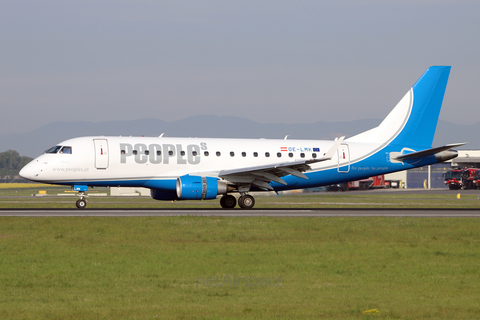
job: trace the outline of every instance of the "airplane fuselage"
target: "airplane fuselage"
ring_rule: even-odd
[[[40,182],[71,185],[144,187],[163,189],[162,185],[175,183],[177,177],[185,175],[216,176],[223,170],[266,165],[292,161],[321,158],[332,146],[334,141],[310,140],[241,139],[183,138],[151,137],[105,137],[100,136],[70,139],[59,144],[58,153],[45,153],[34,160],[31,166],[26,166],[22,173],[24,177]],[[400,170],[409,169],[411,165],[390,159],[388,150],[386,150],[383,159],[375,159],[375,163],[361,158],[368,143],[350,143],[346,140],[331,160],[310,164],[311,171],[305,173],[307,177],[314,175],[322,175],[322,179],[303,179],[293,176],[283,177],[287,185],[271,182],[274,190],[283,190],[326,185],[340,181],[349,181]],[[60,150],[66,146],[71,153],[64,153]],[[436,159],[432,158],[428,163],[437,163]]]

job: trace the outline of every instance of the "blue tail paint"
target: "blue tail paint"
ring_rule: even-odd
[[[405,126],[401,132],[392,143],[396,145],[404,145],[412,147],[416,149],[431,148],[444,96],[451,67],[447,66],[434,66],[429,68],[415,84],[412,88],[413,94],[413,103],[411,113]]]

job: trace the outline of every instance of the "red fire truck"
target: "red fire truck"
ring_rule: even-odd
[[[454,190],[461,189],[463,185],[462,182],[462,175],[463,169],[458,168],[454,168],[449,171],[445,173],[445,177],[444,181],[447,186],[448,186],[450,190]]]
[[[463,170],[462,175],[462,181],[463,189],[476,189],[477,187],[478,179],[480,178],[479,173],[480,175],[480,169],[474,168],[467,168]]]
[[[475,185],[477,189],[480,189],[480,170],[478,170],[475,174],[474,179],[474,181],[473,179]]]

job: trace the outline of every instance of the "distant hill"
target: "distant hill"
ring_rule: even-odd
[[[206,115],[204,116],[196,116],[173,122],[168,122],[158,119],[142,119],[127,121],[113,121],[97,123],[87,122],[57,122],[49,124],[32,131],[18,134],[0,134],[0,152],[8,150],[16,150],[23,156],[35,157],[50,147],[64,140],[75,137],[97,135],[130,136],[157,136],[163,133],[167,136],[174,137],[188,137],[261,138],[273,138],[282,139],[288,134],[290,139],[331,139],[344,135],[349,137],[377,126],[382,121],[378,119],[368,119],[346,122],[323,122],[290,124],[274,123],[268,123],[264,124],[238,117]],[[434,146],[458,142],[471,142],[462,149],[480,149],[479,135],[480,131],[480,122],[473,125],[463,126],[443,121],[439,121],[434,142]]]

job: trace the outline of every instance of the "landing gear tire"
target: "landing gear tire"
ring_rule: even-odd
[[[222,207],[222,208],[229,209],[233,208],[235,207],[237,202],[235,197],[232,195],[225,195],[220,199],[220,203]]]
[[[255,203],[255,201],[253,197],[249,195],[244,195],[239,198],[238,201],[239,206],[243,209],[252,209]]]
[[[87,204],[86,200],[82,199],[78,199],[80,200],[77,200],[76,204],[77,208],[82,209],[84,209],[85,208]]]

